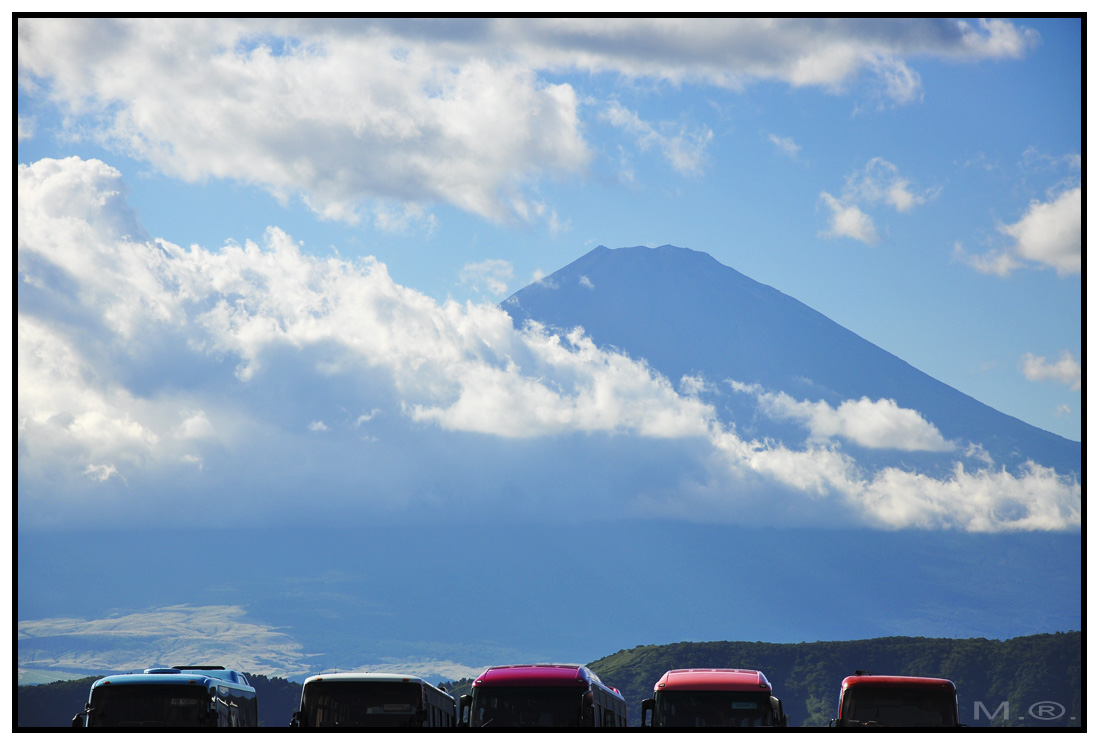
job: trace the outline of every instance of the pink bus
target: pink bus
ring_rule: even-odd
[[[781,700],[772,695],[772,686],[762,672],[754,670],[719,668],[672,669],[664,673],[654,686],[654,697],[642,701],[642,727],[691,729],[700,728],[786,727],[789,719],[783,712]]]
[[[471,694],[460,698],[460,719],[462,726],[473,728],[548,728],[581,729],[615,727],[627,727],[626,701],[618,690],[604,685],[596,675],[584,666],[539,664],[490,667],[473,682]]]

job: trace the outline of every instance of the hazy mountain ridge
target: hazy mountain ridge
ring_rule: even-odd
[[[904,462],[942,470],[957,460],[984,459],[1014,470],[1029,460],[1070,476],[1081,474],[1081,445],[1002,413],[929,376],[793,298],[753,280],[701,252],[667,245],[656,248],[597,248],[558,271],[516,292],[501,304],[518,326],[530,320],[565,330],[580,326],[599,345],[617,348],[646,361],[677,386],[684,376],[702,376],[713,386],[707,399],[744,434],[789,440],[798,436],[797,426],[763,417],[751,396],[731,390],[725,382],[731,380],[812,402],[822,400],[834,407],[845,401],[892,399],[901,408],[917,411],[956,446],[952,453],[905,453]],[[877,466],[899,462],[895,454],[860,450],[860,457]],[[970,443],[983,447],[969,451]]]

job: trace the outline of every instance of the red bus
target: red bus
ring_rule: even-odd
[[[654,697],[642,701],[642,727],[667,728],[707,728],[786,727],[789,719],[783,712],[781,700],[772,695],[772,687],[763,673],[755,670],[716,668],[672,669],[664,673],[654,686]]]
[[[878,727],[931,728],[960,726],[956,687],[950,680],[939,678],[875,675],[858,671],[856,675],[845,678],[841,684],[837,715],[831,724],[836,727]]]
[[[556,728],[575,729],[627,727],[626,701],[618,690],[604,685],[597,675],[584,666],[539,664],[490,667],[473,682],[471,694],[460,697],[460,719],[462,726],[473,728]]]

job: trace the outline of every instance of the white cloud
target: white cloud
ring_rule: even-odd
[[[58,618],[19,621],[17,625],[19,666],[39,668],[47,667],[107,672],[141,670],[158,661],[169,664],[192,660],[215,659],[226,667],[256,674],[287,676],[308,672],[301,646],[292,637],[271,627],[246,620],[246,612],[241,606],[201,606],[175,605],[131,612],[100,619]]]
[[[1022,356],[1021,363],[1023,373],[1028,380],[1034,381],[1049,380],[1069,386],[1074,391],[1080,390],[1082,383],[1082,372],[1081,365],[1067,349],[1056,362],[1047,362],[1046,358],[1028,353]]]
[[[69,135],[91,138],[188,182],[214,177],[258,186],[283,202],[298,197],[321,217],[355,223],[367,216],[379,230],[434,232],[438,220],[426,205],[444,203],[494,221],[546,219],[551,231],[566,229],[569,221],[529,197],[544,176],[583,174],[591,158],[575,89],[547,79],[562,72],[588,71],[676,84],[695,83],[738,89],[761,80],[820,87],[839,94],[866,78],[874,95],[899,105],[920,99],[922,82],[908,60],[927,57],[959,61],[1020,57],[1038,41],[1036,32],[1012,23],[917,19],[861,21],[818,19],[362,19],[352,22],[311,19],[114,19],[21,18],[17,30],[18,81],[23,92],[61,106]],[[616,103],[602,113],[645,148],[656,147],[678,173],[693,175],[703,170],[711,130],[645,122]],[[148,85],[150,80],[172,80],[172,85]],[[20,137],[30,131],[21,118]]]
[[[369,422],[378,414],[380,410],[374,407],[370,412],[363,414],[356,418],[354,426],[357,428],[363,424]]]
[[[205,412],[201,411],[192,412],[188,411],[184,411],[180,414],[184,418],[181,424],[175,430],[179,437],[186,439],[204,439],[214,436],[214,429]]]
[[[679,381],[683,396],[644,363],[596,346],[580,329],[559,335],[533,324],[517,330],[508,315],[493,305],[441,303],[394,282],[380,261],[306,256],[296,241],[277,228],[268,229],[261,246],[251,241],[214,250],[127,238],[121,179],[101,162],[70,159],[21,167],[19,206],[18,438],[20,519],[41,522],[92,515],[101,520],[167,519],[176,487],[187,492],[185,519],[201,521],[203,500],[218,504],[218,514],[254,515],[259,494],[264,514],[278,508],[271,494],[283,488],[292,512],[299,510],[301,489],[323,485],[330,508],[352,517],[430,504],[437,511],[454,502],[453,489],[497,506],[527,505],[539,515],[563,500],[561,462],[592,461],[574,477],[608,494],[607,515],[635,497],[666,505],[703,491],[720,506],[700,514],[735,520],[749,493],[762,498],[782,494],[796,522],[802,505],[825,501],[849,524],[997,529],[1058,529],[1079,525],[1079,485],[1038,468],[1017,474],[958,471],[949,479],[884,471],[868,475],[835,444],[821,446],[819,439],[837,437],[869,447],[943,451],[949,448],[932,424],[891,401],[851,401],[834,408],[739,386],[810,429],[811,440],[803,450],[745,440],[700,397],[710,386],[698,377]],[[351,422],[324,438],[308,437],[302,422]],[[371,454],[352,430],[372,421]],[[484,436],[492,436],[509,457],[485,456]],[[962,499],[970,486],[980,498],[972,504]],[[620,479],[641,479],[634,494]],[[80,236],[80,252],[65,238]],[[425,470],[424,454],[438,460]]]
[[[994,249],[979,255],[968,254],[961,242],[955,241],[953,255],[955,259],[967,264],[981,273],[994,275],[1005,278],[1022,265],[1011,253]]]
[[[723,456],[717,467],[743,478],[749,474],[768,477],[786,486],[790,492],[769,495],[768,500],[756,506],[771,515],[767,524],[773,524],[774,514],[802,514],[806,525],[820,526],[834,519],[839,526],[851,517],[842,516],[846,508],[858,522],[884,528],[959,529],[976,532],[1073,529],[1081,526],[1081,483],[1030,462],[1016,474],[988,467],[969,471],[958,462],[947,479],[889,467],[868,476],[862,473],[854,461],[833,447],[813,447],[798,452],[781,445],[744,441],[727,432],[714,439],[716,450]],[[650,514],[705,514],[710,519],[735,519],[745,505],[729,500],[715,499],[710,488],[683,490],[672,513],[647,503]],[[747,488],[759,488],[758,482],[750,481]]]
[[[486,291],[495,296],[500,296],[506,293],[508,289],[508,283],[514,276],[513,266],[510,262],[503,260],[489,260],[478,262],[467,263],[462,269],[459,275],[460,282],[478,292]]]
[[[1049,202],[1032,201],[1025,216],[1014,224],[1002,226],[999,230],[1015,240],[1015,244],[1010,250],[1021,259],[1051,266],[1062,276],[1081,273],[1082,249],[1082,215],[1081,211],[1082,189],[1078,187],[1067,190]]]
[[[580,285],[588,289],[594,289],[594,285],[590,279],[586,275],[582,275],[579,281]]]
[[[360,33],[337,33],[326,23],[182,19],[21,19],[17,52],[21,71],[48,82],[52,96],[75,113],[90,116],[105,144],[147,161],[165,173],[190,182],[213,176],[258,185],[282,200],[301,194],[314,212],[333,219],[357,221],[361,206],[380,200],[374,222],[385,229],[402,229],[426,202],[443,202],[496,221],[516,218],[513,205],[527,206],[523,188],[540,174],[577,172],[588,162],[589,151],[580,133],[575,92],[567,85],[544,84],[526,67],[477,55],[447,56],[447,49],[394,35],[382,24],[357,23]],[[149,79],[172,80],[172,86],[149,86]]]
[[[637,113],[627,109],[617,102],[613,102],[600,114],[603,119],[631,134],[635,137],[639,148],[644,151],[653,148],[659,150],[674,170],[683,175],[695,175],[701,172],[706,162],[706,149],[713,138],[713,132],[704,126],[689,133],[685,127],[671,123],[663,122],[655,126],[641,119]]]
[[[831,213],[828,230],[821,233],[825,237],[849,237],[870,245],[875,245],[879,239],[873,220],[856,205],[843,202],[826,192],[822,192],[820,198],[829,209]]]
[[[36,119],[32,117],[17,116],[17,140],[20,141],[32,139],[34,137],[36,128]]]
[[[872,218],[862,208],[885,203],[902,213],[908,212],[937,195],[937,190],[931,189],[920,192],[914,190],[909,179],[901,176],[897,166],[879,157],[870,160],[864,168],[848,175],[842,195],[838,198],[825,191],[820,197],[831,212],[828,230],[820,234],[825,237],[850,237],[870,245],[877,244],[879,236]]]
[[[915,207],[922,204],[935,195],[936,190],[930,190],[919,193],[914,192],[908,179],[900,175],[899,169],[893,164],[879,157],[871,159],[861,173],[857,172],[849,176],[844,193],[845,200],[872,204],[885,203],[893,207],[899,212],[909,212]]]
[[[114,476],[118,475],[118,471],[113,464],[97,465],[89,464],[83,474],[95,481],[105,481]]]
[[[783,137],[773,134],[768,134],[768,139],[784,154],[794,159],[802,148],[791,137]]]
[[[799,401],[784,393],[766,393],[758,390],[756,394],[761,406],[770,416],[797,420],[809,429],[811,437],[817,439],[844,438],[868,448],[884,448],[911,451],[947,452],[954,449],[954,445],[945,440],[935,426],[926,420],[916,411],[899,407],[894,400],[884,399],[873,401],[866,397],[844,401],[834,408],[824,401]]]
[[[317,420],[312,422],[308,426],[308,430],[312,432],[326,432],[329,428],[323,421]]]
[[[513,47],[534,64],[555,68],[575,68],[639,77],[651,77],[678,83],[699,81],[736,90],[757,81],[780,81],[796,86],[819,86],[839,92],[863,70],[901,104],[914,99],[919,77],[906,66],[905,57],[928,56],[958,60],[1019,57],[1038,42],[1036,32],[1004,21],[982,22],[977,25],[951,20],[852,21],[828,19],[556,19],[535,24],[514,20],[500,22],[484,30],[506,34]]]
[[[999,231],[1013,240],[1012,244],[1002,248],[993,248],[980,255],[972,255],[965,251],[959,241],[955,243],[954,256],[980,272],[1007,278],[1017,269],[1044,266],[1054,267],[1060,277],[1080,273],[1082,265],[1082,215],[1081,210],[1082,188],[1077,186],[1068,189],[1046,202],[1032,201],[1023,217],[1016,223],[998,226]]]

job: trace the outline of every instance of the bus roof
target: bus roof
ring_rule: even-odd
[[[874,686],[883,686],[921,688],[942,688],[956,691],[955,684],[948,679],[927,677],[878,675],[865,674],[845,677],[841,685],[841,692],[851,687]]]
[[[597,676],[585,667],[577,665],[564,665],[536,664],[489,667],[472,683],[473,687],[498,685],[517,686],[586,686],[593,682],[602,685]]]
[[[191,684],[207,686],[223,682],[205,675],[194,673],[167,674],[157,673],[149,674],[141,673],[123,674],[108,676],[95,681],[91,685],[92,689],[102,686],[133,685],[170,685]]]
[[[322,681],[335,682],[393,682],[428,683],[420,677],[396,673],[376,673],[348,672],[346,673],[338,673],[320,674],[311,676],[304,681],[303,685]]]
[[[227,683],[239,687],[252,688],[246,677],[240,673],[220,667],[204,667],[160,668],[149,668],[140,673],[119,674],[104,677],[93,682],[91,688],[108,685],[170,685],[191,684],[207,686]]]
[[[771,691],[771,685],[762,672],[754,670],[719,668],[692,668],[670,670],[664,673],[654,686],[654,691],[669,690],[696,690]]]

